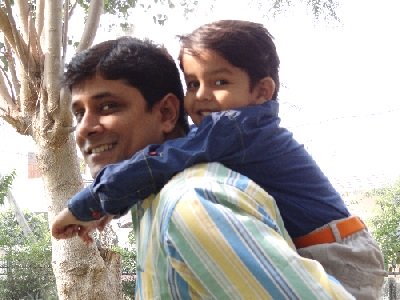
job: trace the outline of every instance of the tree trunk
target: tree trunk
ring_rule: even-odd
[[[33,119],[33,137],[38,147],[38,159],[41,169],[49,205],[49,221],[66,206],[66,201],[83,187],[77,158],[75,141],[71,133],[72,123],[70,108],[70,97],[61,88],[60,77],[63,71],[61,52],[62,44],[62,28],[61,24],[63,5],[63,1],[59,0],[44,0],[45,17],[44,24],[45,42],[42,48],[44,52],[44,62],[43,79],[39,101],[41,109],[35,113]],[[55,274],[59,299],[78,300],[86,299],[91,300],[122,299],[120,259],[118,254],[108,251],[99,251],[95,245],[87,246],[78,239],[74,238],[66,241],[52,241],[53,265],[53,270]]]
[[[77,238],[60,241],[52,240],[53,254],[53,270],[56,278],[58,294],[60,300],[83,300],[122,299],[120,258],[118,254],[108,250],[99,251],[95,244],[87,246]],[[75,142],[72,134],[65,136],[65,142],[61,143],[55,149],[53,144],[50,148],[46,140],[38,143],[39,147],[38,159],[41,169],[45,187],[47,192],[49,207],[49,219],[51,220],[54,215],[64,208],[68,199],[82,187],[82,183],[77,159]]]

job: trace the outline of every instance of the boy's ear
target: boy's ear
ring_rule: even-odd
[[[259,81],[255,87],[256,99],[256,104],[260,104],[266,101],[271,100],[276,88],[274,80],[270,77],[269,76],[263,78]]]
[[[179,116],[179,106],[180,108],[179,100],[173,93],[169,93],[159,102],[157,106],[159,110],[161,121],[160,119],[162,131],[166,134],[170,133],[174,130],[177,125],[178,120]]]

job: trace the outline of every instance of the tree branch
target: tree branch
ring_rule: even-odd
[[[66,53],[68,44],[68,34],[69,14],[69,0],[65,0],[64,5],[63,25],[62,30],[62,49],[63,49],[61,65],[64,66],[65,62]]]
[[[60,114],[59,116],[60,122],[64,128],[64,129],[68,131],[68,133],[72,132],[74,128],[72,127],[73,121],[72,115],[70,107],[71,103],[71,95],[68,89],[62,88],[61,87],[60,94]]]
[[[44,10],[45,4],[44,0],[37,0],[36,3],[36,11],[35,26],[37,34],[40,39],[40,44],[42,44],[42,34],[44,23]]]
[[[60,122],[64,127],[72,129],[72,115],[70,110],[71,96],[68,90],[67,90],[62,87],[60,91],[60,114],[59,116]],[[69,6],[69,0],[64,1],[63,32],[62,31],[63,39],[62,38],[63,48],[61,66],[64,66],[65,63],[66,53],[68,45],[68,26],[69,22],[70,14],[72,14],[74,8],[76,8],[77,0],[73,5],[71,10],[68,10]]]
[[[52,0],[47,2],[46,1],[45,11],[46,18],[44,26],[47,43],[45,47],[44,76],[44,89],[47,95],[43,94],[40,98],[41,102],[40,117],[40,127],[43,134],[51,134],[50,138],[58,133],[54,132],[58,128],[54,128],[55,116],[60,110],[59,104],[60,96],[61,55],[60,51],[61,47],[61,23],[60,21],[62,17],[62,0]]]
[[[9,42],[12,48],[15,49],[16,47],[15,40],[13,35],[12,28],[6,13],[1,7],[0,10],[0,31],[4,34],[5,40]]]
[[[40,60],[43,54],[40,43],[39,36],[36,30],[35,24],[31,14],[29,14],[28,33],[29,34],[28,41],[29,48],[31,51],[32,56],[38,65],[40,64]]]
[[[8,23],[11,29],[12,39],[11,37],[7,37],[7,38],[19,59],[23,67],[26,69],[28,65],[29,57],[29,53],[27,49],[28,48],[17,29],[15,21],[12,13],[10,1],[9,0],[5,0],[4,3],[5,3],[6,11],[6,17],[8,21]]]
[[[68,13],[68,16],[71,17],[73,13],[73,12],[75,9],[78,3],[78,1],[74,1],[74,2],[71,7],[71,8]]]
[[[88,15],[84,30],[78,47],[77,52],[79,52],[91,46],[96,35],[97,29],[100,21],[100,17],[103,11],[104,5],[104,0],[92,0],[89,7],[88,11]]]
[[[23,135],[31,136],[32,134],[32,126],[24,119],[19,116],[14,116],[5,110],[1,108],[0,109],[0,117],[8,123],[19,133]]]
[[[28,12],[29,10],[28,5],[28,1],[24,0],[15,0],[14,3],[17,9],[19,16],[19,23],[21,24],[22,32],[23,39],[26,41],[28,40]]]
[[[16,70],[15,61],[12,54],[12,49],[10,45],[6,40],[5,42],[5,48],[6,50],[5,55],[7,60],[8,66],[9,71],[11,75],[11,80],[16,96],[15,94],[15,99],[19,104],[20,88],[20,83],[17,77]]]
[[[11,108],[11,110],[18,110],[16,103],[15,95],[13,93],[13,88],[7,74],[3,68],[1,68],[0,77],[0,95],[1,99],[0,100],[6,102],[4,103],[8,104],[3,106],[6,107]],[[6,83],[7,81],[8,87],[7,89]],[[10,94],[11,91],[11,96]]]

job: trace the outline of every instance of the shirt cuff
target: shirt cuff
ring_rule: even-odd
[[[83,221],[88,221],[97,220],[104,216],[105,214],[100,204],[99,200],[91,191],[90,187],[86,187],[71,198],[68,202],[68,207],[71,212],[78,220]]]

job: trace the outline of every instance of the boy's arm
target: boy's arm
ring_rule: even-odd
[[[122,162],[106,166],[98,175],[91,185],[73,197],[69,202],[69,209],[81,220],[93,220],[106,214],[123,215],[138,201],[147,198],[150,194],[158,193],[165,184],[177,173],[189,167],[201,162],[241,163],[245,153],[245,138],[241,130],[242,123],[246,121],[247,115],[242,112],[230,111],[215,113],[205,118],[195,132],[191,132],[188,136],[167,141],[160,145],[151,145],[138,152],[131,158]]]

